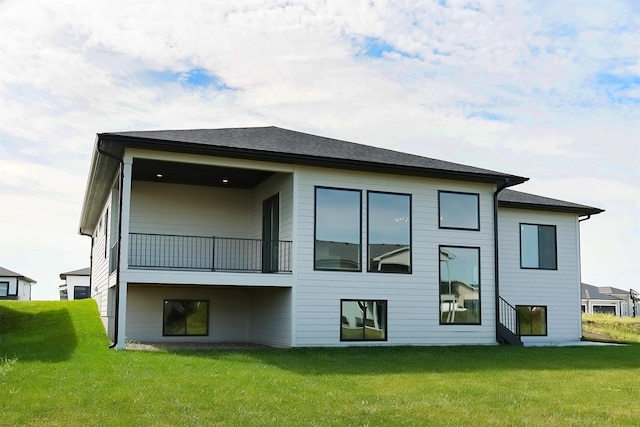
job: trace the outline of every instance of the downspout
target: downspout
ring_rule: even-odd
[[[119,192],[119,196],[118,235],[118,252],[116,262],[115,308],[114,321],[114,340],[109,346],[109,348],[115,348],[118,343],[118,339],[119,297],[120,269],[121,234],[122,216],[122,201],[123,193],[122,188],[124,180],[124,163],[122,159],[112,154],[102,150],[101,146],[103,141],[102,140],[98,142],[97,147],[98,152],[119,162],[120,163]],[[105,240],[105,246],[107,243]]]
[[[498,196],[500,192],[509,186],[509,179],[505,178],[504,182],[498,186],[494,194],[494,262],[494,269],[495,303],[494,301],[495,309],[495,330],[496,342],[499,342],[500,307],[499,273],[499,249],[498,226]]]
[[[592,217],[591,216],[590,214],[588,215],[587,216],[583,218],[579,218],[578,221],[581,222],[588,220]]]

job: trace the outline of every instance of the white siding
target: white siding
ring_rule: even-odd
[[[334,346],[359,344],[340,342],[340,299],[379,299],[388,301],[388,342],[366,342],[362,344],[399,345],[495,344],[493,225],[493,185],[412,177],[343,171],[306,167],[297,167],[296,199],[298,235],[295,243],[296,259],[295,320],[294,343],[299,346]],[[365,272],[325,272],[313,270],[314,233],[314,186],[323,186],[362,190],[363,209],[362,214],[362,266],[366,271],[366,190],[412,194],[412,274],[369,273]],[[439,245],[479,247],[481,252],[481,325],[439,325]],[[447,230],[438,228],[438,189],[480,193],[480,231]]]
[[[292,240],[293,189],[293,180],[291,174],[276,174],[257,186],[252,193],[252,238],[258,239],[262,239],[262,217],[263,201],[277,194],[279,195],[279,228],[280,240]]]
[[[517,209],[499,208],[500,293],[502,297],[512,305],[534,305],[547,306],[547,317],[548,337],[522,337],[525,343],[551,344],[566,341],[578,341],[581,337],[580,274],[579,245],[579,227],[576,214]],[[556,225],[557,253],[557,270],[520,269],[520,223]]]
[[[127,320],[127,338],[135,341],[150,342],[170,341],[175,342],[186,342],[210,341],[219,342],[245,342],[250,341],[277,346],[289,346],[290,326],[290,319],[282,313],[288,313],[290,304],[290,291],[286,289],[255,289],[226,287],[222,288],[185,286],[142,286],[129,284],[128,289]],[[209,335],[205,336],[164,337],[162,333],[163,317],[163,302],[168,299],[194,299],[207,300],[209,304]]]
[[[105,223],[105,214],[109,206],[109,218],[111,218],[111,208],[112,200],[111,195],[107,200],[103,209],[92,239],[93,243],[91,258],[92,296],[97,302],[100,315],[106,330],[109,337],[113,339],[113,327],[109,327],[108,297],[107,296],[109,285],[109,253],[108,249],[110,245],[109,238],[105,239],[105,227],[111,226]]]
[[[251,191],[225,188],[133,181],[130,219],[130,233],[148,233],[246,238],[250,238],[251,222]]]
[[[68,300],[72,300],[75,299],[74,296],[75,287],[78,286],[82,287],[86,287],[90,286],[90,276],[66,276],[66,284],[68,296]]]
[[[0,299],[12,299],[23,300],[27,301],[31,300],[31,284],[25,280],[15,277],[0,277],[0,282],[7,282],[8,284],[7,296]]]
[[[251,289],[251,310],[249,326],[249,338],[251,342],[259,343],[272,346],[281,347],[286,347],[291,346],[291,289],[264,288],[266,289]]]

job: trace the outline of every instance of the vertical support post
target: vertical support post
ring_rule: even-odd
[[[133,160],[130,155],[125,155],[123,161],[123,166],[124,170],[122,187],[121,228],[119,259],[120,271],[118,287],[119,308],[118,309],[118,332],[116,350],[124,350],[126,347],[126,323],[127,305],[128,283],[128,267],[129,235],[130,209],[132,172],[132,164]]]

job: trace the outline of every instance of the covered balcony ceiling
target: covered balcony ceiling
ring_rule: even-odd
[[[272,176],[275,172],[246,169],[230,168],[206,165],[172,162],[135,158],[133,164],[133,180],[181,184],[226,187],[244,189],[251,189]]]

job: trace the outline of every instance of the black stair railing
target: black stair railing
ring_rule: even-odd
[[[498,329],[499,341],[502,343],[506,343],[516,345],[522,345],[519,330],[518,314],[517,309],[504,299],[499,296],[499,325]]]

